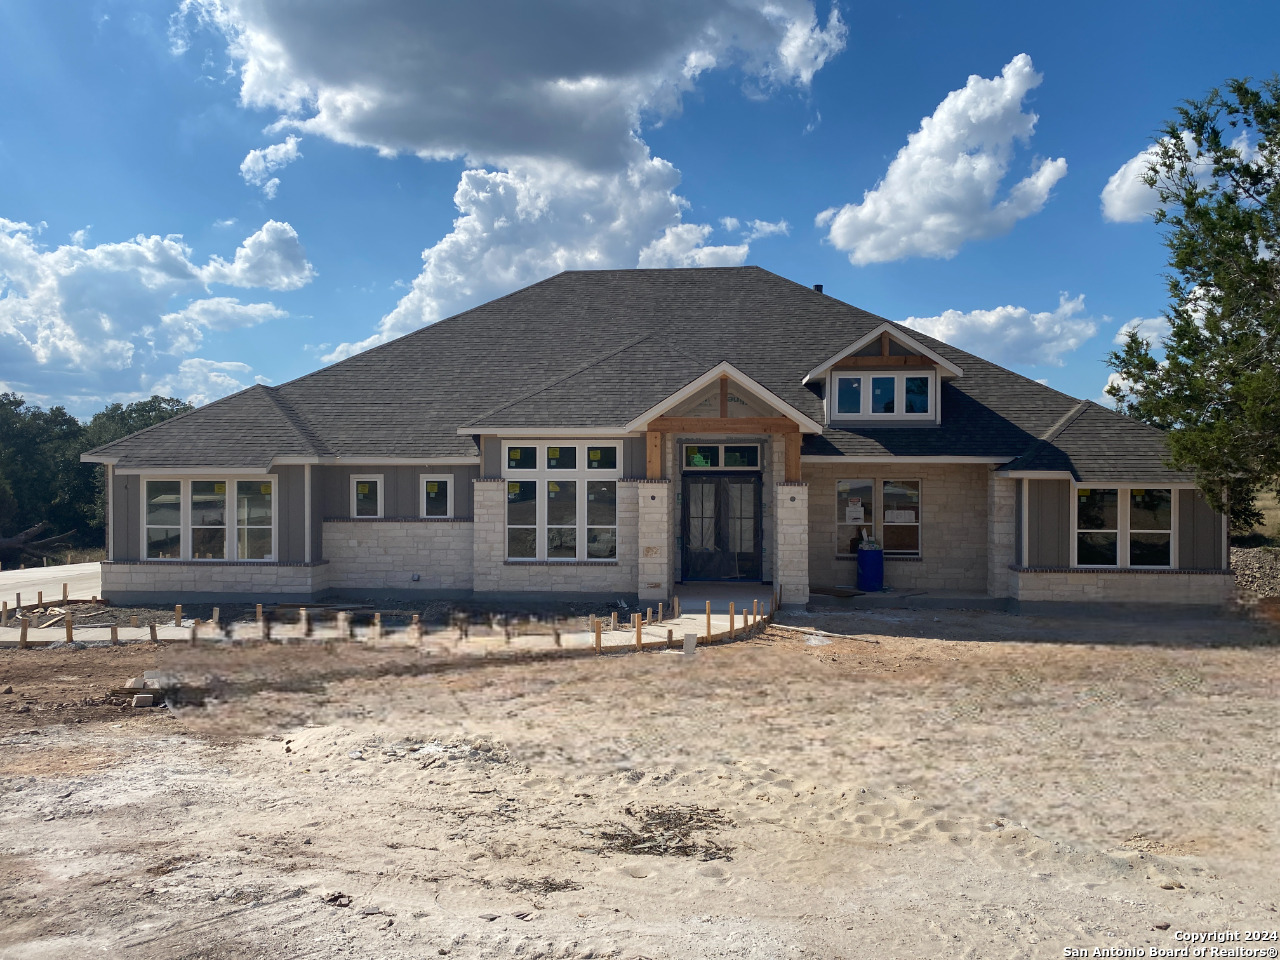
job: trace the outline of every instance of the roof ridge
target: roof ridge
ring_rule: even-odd
[[[280,388],[263,385],[269,397],[289,425],[301,439],[305,441],[317,456],[331,455],[331,451],[301,414],[297,412],[283,395],[278,392]]]
[[[1039,438],[1040,442],[1050,443],[1055,439],[1090,407],[1093,402],[1087,399],[1078,402],[1077,406],[1065,414],[1044,434]]]
[[[646,332],[599,356],[593,358],[559,377],[498,405],[460,424],[460,428],[469,426],[490,416],[526,400],[593,367],[654,336],[654,332]]]

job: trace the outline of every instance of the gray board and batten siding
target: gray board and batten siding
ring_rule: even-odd
[[[1179,567],[1186,569],[1220,569],[1224,566],[1222,552],[1223,544],[1222,517],[1213,511],[1203,492],[1198,489],[1184,489],[1179,491]]]

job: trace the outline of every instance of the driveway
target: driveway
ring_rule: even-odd
[[[0,572],[0,601],[7,602],[11,610],[17,606],[17,594],[21,594],[23,605],[35,604],[38,592],[43,591],[46,602],[60,600],[62,596],[62,584],[67,583],[70,599],[87,599],[101,595],[101,571],[99,563],[95,562],[7,571]]]

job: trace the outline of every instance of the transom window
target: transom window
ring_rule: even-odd
[[[1075,566],[1171,567],[1173,563],[1173,496],[1170,488],[1118,488],[1080,487],[1075,490],[1074,527]]]
[[[936,403],[936,378],[934,374],[916,372],[854,373],[834,372],[831,376],[831,420],[853,419],[872,421],[884,419],[934,419]]]
[[[685,444],[683,450],[685,469],[696,469],[757,470],[760,465],[760,449],[758,444]]]
[[[608,561],[617,559],[617,518],[618,446],[614,444],[560,444],[549,442],[507,446],[507,558],[511,560]]]
[[[276,532],[274,501],[274,478],[257,478],[250,480],[209,479],[191,480],[146,480],[144,486],[143,537],[145,559],[168,560],[274,560]]]

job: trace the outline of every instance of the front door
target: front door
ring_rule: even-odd
[[[762,575],[761,496],[761,477],[757,474],[687,474],[683,476],[682,530],[683,534],[682,570],[684,580],[760,580]]]

